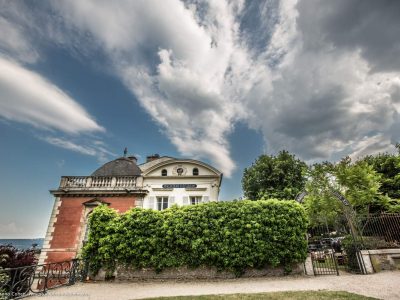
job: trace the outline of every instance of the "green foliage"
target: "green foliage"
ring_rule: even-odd
[[[304,260],[306,256],[307,244],[304,238],[307,226],[307,221],[304,209],[294,201],[267,200],[269,201],[255,201],[215,202],[183,207],[174,206],[169,209],[158,211],[135,208],[120,216],[105,206],[95,209],[90,219],[90,227],[89,242],[84,246],[83,257],[89,259],[92,271],[97,272],[102,267],[113,271],[117,263],[140,268],[153,268],[159,271],[169,267],[187,266],[191,267],[206,266],[215,267],[219,270],[231,271],[239,275],[247,268],[261,268],[267,266],[284,266],[290,271],[290,265]]]
[[[388,196],[393,199],[400,199],[400,154],[392,154],[385,153],[372,156],[366,156],[363,160],[373,167],[376,172],[381,175],[381,181],[380,192],[383,194]]]
[[[305,173],[308,166],[302,161],[295,158],[295,156],[284,150],[276,156],[262,155],[253,163],[251,167],[245,169],[242,181],[242,185],[245,197],[249,199],[273,198],[280,199],[294,199],[298,193],[302,191],[306,182]]]
[[[357,252],[364,248],[363,247],[362,239],[358,237],[355,241],[350,234],[343,239],[342,244],[343,247],[347,255],[348,263],[348,267],[350,271],[359,272],[360,272],[359,260],[357,257]]]
[[[305,206],[312,225],[324,224],[326,223],[333,224],[339,215],[343,214],[343,205],[332,193],[332,191],[338,191],[349,201],[356,212],[362,214],[379,212],[388,210],[390,198],[380,193],[380,175],[366,161],[358,161],[354,163],[347,157],[336,164],[326,162],[314,165],[309,169],[306,190],[308,194],[305,198]]]

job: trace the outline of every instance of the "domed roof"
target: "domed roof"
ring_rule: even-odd
[[[137,166],[135,157],[121,157],[107,163],[106,163],[90,175],[93,176],[141,176],[141,169]]]

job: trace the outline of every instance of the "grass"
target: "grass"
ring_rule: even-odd
[[[164,299],[169,300],[226,300],[224,299],[233,300],[239,299],[242,300],[257,300],[261,299],[272,300],[282,300],[286,299],[293,300],[369,300],[375,300],[378,298],[373,298],[351,293],[342,291],[291,291],[289,292],[278,292],[266,293],[244,294],[237,294],[215,295],[191,296],[160,297],[156,298],[149,298],[146,300],[160,300]]]

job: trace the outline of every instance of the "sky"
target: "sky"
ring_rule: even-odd
[[[197,159],[210,163],[225,174],[219,200],[230,200],[242,196],[241,179],[243,172],[260,154],[275,154],[284,148],[309,163],[326,160],[335,161],[346,155],[354,158],[381,152],[395,152],[395,145],[400,139],[400,2],[384,0],[296,0],[279,1],[211,0],[207,1],[151,0],[59,0],[0,0],[0,238],[29,238],[44,237],[53,203],[49,190],[57,187],[62,175],[89,175],[102,164],[123,155],[124,147],[142,163],[147,155],[155,154]]]

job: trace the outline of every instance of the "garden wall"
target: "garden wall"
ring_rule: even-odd
[[[370,274],[375,272],[379,272],[383,270],[400,270],[400,249],[384,249],[366,250],[362,250],[361,253],[362,254],[367,273]]]
[[[94,280],[100,280],[113,279],[122,281],[127,280],[165,279],[174,279],[178,280],[195,279],[230,279],[238,277],[234,273],[225,271],[219,271],[214,267],[204,267],[204,266],[194,269],[186,267],[168,268],[159,273],[158,273],[153,269],[144,269],[138,270],[138,269],[121,266],[118,266],[112,274],[108,274],[105,270],[101,269],[96,276],[93,277]],[[249,268],[245,270],[241,277],[247,278],[256,277],[267,277],[282,276],[286,275],[285,267],[275,267],[276,268],[253,269]],[[294,265],[293,264],[290,275],[304,275],[304,268],[302,263]]]

